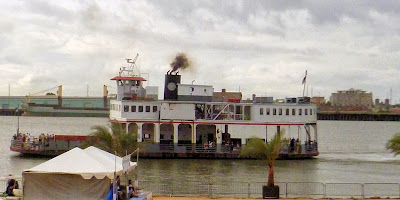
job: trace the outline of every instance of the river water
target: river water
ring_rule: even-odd
[[[375,122],[353,121],[318,121],[318,138],[320,155],[314,159],[302,160],[287,160],[277,161],[275,169],[275,182],[311,182],[334,183],[400,183],[400,156],[395,157],[385,149],[386,142],[395,134],[400,131],[400,122]],[[135,176],[141,180],[162,181],[171,179],[176,180],[214,182],[234,181],[255,182],[267,182],[268,168],[264,160],[237,160],[173,159],[140,159]],[[81,135],[90,133],[92,125],[105,125],[109,122],[107,118],[86,118],[20,117],[20,131],[28,132],[32,135],[39,135],[40,133]],[[35,158],[23,156],[9,150],[11,136],[16,133],[17,125],[17,116],[0,116],[0,177],[10,174],[21,176],[22,171],[46,161],[49,158]]]

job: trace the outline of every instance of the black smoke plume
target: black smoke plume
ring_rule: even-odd
[[[178,53],[175,58],[173,62],[170,64],[172,68],[171,74],[172,72],[176,72],[181,69],[183,70],[189,67],[190,66],[190,62],[184,53]]]

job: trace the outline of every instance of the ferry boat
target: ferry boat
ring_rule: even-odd
[[[164,99],[159,101],[158,94],[158,86],[142,86],[146,79],[134,73],[135,63],[128,59],[129,66],[121,68],[119,74],[111,79],[115,81],[117,88],[117,94],[116,99],[110,101],[110,120],[122,124],[126,129],[137,133],[139,143],[145,143],[141,149],[141,156],[154,157],[225,158],[237,158],[241,149],[250,138],[256,137],[268,142],[275,134],[281,134],[283,129],[286,133],[285,146],[281,152],[280,158],[308,158],[318,155],[317,134],[317,121],[316,106],[309,101],[309,97],[287,98],[282,102],[276,103],[272,97],[258,97],[254,94],[252,100],[241,100],[241,92],[215,92],[212,85],[198,85],[181,83],[181,76],[179,72],[182,66],[170,66],[173,68],[165,74]]]
[[[158,158],[238,158],[241,148],[246,145],[249,139],[255,137],[262,139],[267,142],[276,134],[283,134],[285,144],[280,154],[280,159],[303,158],[310,158],[318,155],[317,128],[317,119],[316,106],[310,102],[308,97],[287,98],[283,101],[276,102],[272,97],[258,97],[254,94],[251,100],[242,100],[241,92],[228,92],[224,89],[220,92],[215,92],[212,85],[198,85],[181,83],[180,66],[175,66],[165,74],[164,97],[161,101],[158,97],[158,86],[143,87],[143,83],[147,80],[135,72],[135,60],[127,59],[129,65],[120,69],[119,74],[111,79],[117,84],[117,94],[115,99],[110,100],[110,121],[124,125],[127,131],[134,131],[138,134],[137,142],[141,144],[140,156]],[[48,145],[41,143],[36,145],[16,139],[11,140],[11,150],[25,154],[56,155],[74,147],[81,145],[87,136],[56,136]]]

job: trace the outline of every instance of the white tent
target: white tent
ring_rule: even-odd
[[[79,148],[75,148],[50,160],[23,172],[24,185],[23,190],[25,200],[42,199],[44,200],[49,199],[82,199],[95,200],[105,199],[110,188],[111,181],[114,177],[114,172],[118,175],[123,173],[122,166],[122,158],[118,157],[94,147],[83,150]],[[137,163],[130,162],[131,170],[135,167]]]

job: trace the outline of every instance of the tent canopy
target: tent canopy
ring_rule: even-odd
[[[24,173],[41,173],[64,174],[68,174],[81,175],[85,179],[90,179],[95,176],[98,179],[102,179],[106,177],[110,179],[114,179],[114,171],[118,175],[123,173],[122,158],[119,157],[99,149],[95,147],[88,147],[87,149],[83,150],[77,147],[56,157],[48,161],[34,167],[30,169],[24,170]],[[137,164],[136,162],[130,162],[130,170],[134,169]]]
[[[32,168],[24,171],[22,175],[24,180],[24,200],[35,200],[39,199],[44,200],[64,199],[85,200],[104,200],[110,189],[111,180],[114,179],[114,174],[118,175],[123,173],[122,158],[118,157],[114,155],[94,147],[90,147],[84,150],[79,148],[75,148],[56,157]],[[127,161],[129,164],[127,171],[134,169],[137,163]]]

